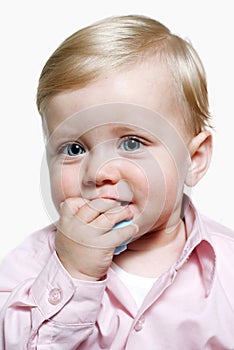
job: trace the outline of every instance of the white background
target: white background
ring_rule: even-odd
[[[213,115],[213,123],[216,130],[214,134],[214,153],[210,169],[203,180],[192,191],[192,197],[201,212],[234,229],[234,215],[232,201],[234,197],[233,181],[234,177],[233,156],[234,145],[233,126],[233,112],[234,44],[233,37],[234,29],[232,1],[198,0],[194,1],[182,0],[165,0],[155,1],[144,0],[92,1],[64,0],[12,1],[8,0],[0,4],[0,48],[1,66],[1,135],[0,139],[1,161],[1,204],[0,258],[19,243],[30,233],[50,223],[42,202],[40,190],[40,170],[43,153],[43,139],[39,115],[36,109],[35,98],[38,79],[41,69],[50,55],[65,38],[80,28],[107,16],[123,14],[141,14],[150,16],[164,23],[175,33],[190,40],[198,52],[205,66],[207,72],[211,111]]]

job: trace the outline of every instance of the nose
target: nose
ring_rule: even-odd
[[[116,184],[121,180],[120,161],[118,158],[109,152],[101,148],[99,149],[96,148],[95,150],[92,150],[86,158],[84,163],[82,181],[84,185],[89,186],[100,186],[106,184]]]

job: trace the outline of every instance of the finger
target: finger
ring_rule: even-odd
[[[84,222],[89,223],[96,219],[99,215],[107,211],[115,209],[120,208],[120,202],[114,200],[108,199],[104,199],[100,198],[87,202],[86,203],[86,204],[80,208],[76,215],[78,218]]]
[[[75,215],[82,206],[86,205],[87,202],[88,201],[80,197],[76,197],[78,198],[68,198],[63,202],[60,205],[60,214],[71,218],[72,217]]]
[[[99,242],[104,246],[102,247],[108,247],[115,248],[119,246],[123,243],[137,236],[139,229],[138,225],[134,223],[132,223],[128,225],[127,226],[112,230],[102,236],[103,242]]]
[[[113,226],[121,221],[125,220],[129,220],[132,219],[134,214],[128,206],[123,206],[125,207],[121,207],[117,210],[112,210],[107,211],[100,215],[92,222],[92,226],[97,227],[95,228],[101,229],[105,231],[109,231]]]

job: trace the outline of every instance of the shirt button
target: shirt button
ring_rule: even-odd
[[[141,331],[143,328],[145,321],[145,320],[144,316],[141,316],[136,323],[134,327],[134,330],[137,332]]]
[[[62,299],[62,291],[58,288],[54,288],[50,290],[48,300],[50,304],[55,305],[59,304]]]

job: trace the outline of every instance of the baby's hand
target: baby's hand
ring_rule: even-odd
[[[128,206],[121,206],[118,201],[107,199],[96,199],[89,201],[79,198],[70,198],[65,201],[61,207],[55,243],[57,253],[62,263],[69,273],[75,278],[89,280],[99,280],[104,277],[112,261],[115,248],[124,242],[136,235],[137,231],[137,226],[133,224],[113,230],[112,229],[115,224],[123,220],[132,220],[133,214]]]

